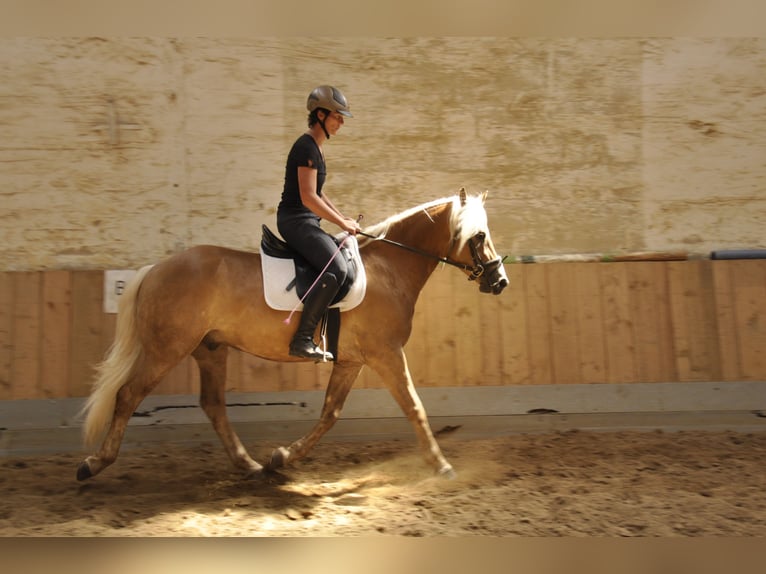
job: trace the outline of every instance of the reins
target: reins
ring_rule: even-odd
[[[420,255],[467,271],[471,271],[475,278],[481,276],[483,269],[477,274],[477,270],[476,267],[455,261],[446,257],[441,257],[408,245],[382,237],[376,236],[360,231],[356,233],[358,234],[374,240],[383,242]]]

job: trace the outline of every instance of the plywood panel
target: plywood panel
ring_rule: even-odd
[[[555,382],[642,382],[766,380],[766,261],[703,261],[689,262],[571,263],[512,265],[508,267],[511,284],[499,298],[479,293],[458,274],[445,275],[429,285],[418,305],[408,357],[417,386],[544,384]],[[0,400],[18,398],[86,397],[90,389],[94,365],[101,360],[114,335],[115,315],[101,312],[101,271],[53,271],[49,272],[15,272],[0,274]],[[231,349],[226,389],[241,392],[255,391],[324,390],[333,365],[270,362]],[[185,359],[155,391],[167,394],[196,394],[199,374],[192,358]],[[383,384],[375,373],[365,368],[355,388],[380,388]],[[453,314],[443,313],[450,304]]]
[[[737,317],[735,309],[736,301],[736,269],[738,262],[734,261],[717,261],[713,266],[713,285],[716,313],[716,326],[721,362],[721,375],[723,380],[737,380],[742,378],[742,371],[740,359],[740,330],[737,323]]]
[[[682,381],[690,381],[713,380],[720,377],[721,370],[716,336],[711,329],[715,326],[716,315],[713,308],[712,275],[709,271],[710,262],[670,262],[667,267],[672,324],[678,379]]]
[[[680,380],[685,381],[694,380],[692,363],[691,334],[689,328],[685,300],[685,276],[677,264],[673,269],[668,269],[669,287],[669,293],[672,322],[672,334],[674,341],[675,359]]]
[[[572,264],[546,265],[549,296],[549,301],[551,336],[552,383],[566,384],[571,383],[577,384],[582,382],[580,357],[579,350],[580,345],[578,325],[578,298]]]
[[[114,340],[116,331],[117,315],[116,313],[106,313],[102,315],[101,331],[100,350],[100,356],[105,357]]]
[[[604,317],[604,333],[607,358],[607,377],[609,381],[620,382],[633,382],[638,380],[635,362],[635,345],[633,335],[632,313],[628,289],[627,266],[631,263],[609,263],[607,264],[596,264],[601,285],[602,301]]]
[[[635,363],[637,378],[639,382],[657,382],[675,380],[676,372],[673,337],[670,332],[671,321],[667,283],[666,266],[656,262],[633,262],[626,266],[628,280],[631,312],[635,347]]]
[[[528,384],[532,382],[531,366],[529,361],[527,309],[525,293],[526,289],[525,284],[526,276],[523,265],[512,265],[506,267],[509,279],[509,285],[499,297],[499,313],[497,318],[501,329],[503,384]]]
[[[471,293],[477,303],[479,322],[478,340],[473,342],[473,348],[468,348],[467,352],[475,353],[478,358],[481,375],[476,384],[486,386],[490,385],[494,386],[503,384],[503,357],[504,351],[502,343],[503,335],[503,324],[501,319],[502,309],[502,297],[479,292],[475,284],[470,284],[475,291]]]
[[[691,271],[695,276],[698,285],[699,295],[695,302],[695,307],[691,309],[694,320],[692,324],[699,337],[699,342],[697,346],[697,356],[695,360],[700,366],[701,380],[718,380],[722,379],[721,353],[718,343],[716,324],[716,318],[713,268],[714,262],[706,260],[688,262]]]
[[[458,362],[463,359],[457,355],[457,340],[460,335],[455,322],[459,320],[455,311],[455,300],[449,274],[452,269],[437,268],[427,285],[429,293],[421,295],[419,303],[426,303],[426,308],[422,311],[419,305],[416,312],[425,312],[427,324],[427,332],[425,337],[428,347],[426,359],[427,363],[426,377],[419,376],[416,380],[416,386],[447,386],[460,384],[458,373]]]
[[[225,387],[226,391],[238,392],[240,389],[240,380],[244,378],[242,372],[242,360],[244,353],[236,349],[230,348],[227,357],[227,363]]]
[[[14,292],[14,275],[9,273],[0,273],[0,400],[10,400],[12,396],[12,382],[13,378],[12,371],[13,344],[13,319],[12,314],[15,303]]]
[[[276,362],[267,360],[244,353],[238,352],[240,356],[239,365],[239,380],[237,388],[237,392],[260,391],[276,391],[281,390],[280,385],[280,364]]]
[[[427,385],[432,379],[429,370],[431,364],[429,357],[433,343],[430,339],[430,334],[436,310],[430,303],[432,296],[439,288],[437,279],[432,278],[424,287],[417,302],[410,337],[405,347],[405,351],[411,375],[416,386]],[[356,386],[358,388],[371,388],[382,385],[382,382],[372,369],[364,369]],[[440,273],[439,278],[443,277]]]
[[[601,383],[607,381],[607,356],[605,342],[601,289],[597,267],[590,263],[570,263],[577,304],[578,344],[581,379],[583,383]]]
[[[70,372],[69,366],[70,358],[70,330],[72,317],[71,290],[71,271],[49,271],[42,276],[42,345],[43,351],[41,357],[41,387],[39,395],[48,398],[67,396]]]
[[[332,367],[332,363],[325,364],[301,361],[303,362],[298,362],[278,363],[277,373],[278,373],[276,390],[281,391],[308,390],[316,390],[325,388]]]
[[[15,399],[25,399],[39,397],[41,348],[41,292],[42,272],[20,272],[15,275],[15,302],[13,312],[13,339],[12,374],[11,397]]]
[[[476,283],[467,281],[467,277],[451,268],[446,270],[449,276],[449,285],[452,296],[452,303],[450,307],[446,307],[440,310],[451,322],[455,344],[453,350],[456,368],[454,386],[473,386],[482,384],[485,376],[485,365],[484,339],[482,332],[481,300],[492,296],[480,292]]]
[[[742,260],[731,263],[732,270],[737,278],[735,311],[739,334],[739,355],[742,378],[746,380],[763,380],[766,376],[766,261],[747,262]]]
[[[385,387],[381,379],[377,373],[371,369],[365,366],[362,369],[354,385],[354,388],[379,389]],[[409,359],[409,355],[407,355],[408,361]],[[412,375],[416,375],[414,371]]]
[[[171,370],[161,381],[156,388],[155,392],[159,394],[194,394],[198,391],[192,385],[192,374],[193,370],[198,370],[196,363],[192,357],[188,356],[174,366]]]
[[[553,374],[551,356],[553,351],[551,338],[549,298],[546,269],[547,266],[532,264],[525,268],[525,297],[526,301],[528,353],[532,384],[549,384],[553,382]]]
[[[71,361],[69,367],[69,396],[74,397],[87,396],[90,391],[94,374],[94,366],[104,359],[104,315],[102,306],[103,292],[103,271],[77,271],[72,273],[72,318],[70,352]]]

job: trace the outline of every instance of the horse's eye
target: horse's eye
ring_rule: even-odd
[[[475,237],[478,241],[478,242],[483,243],[485,239],[485,233],[483,232],[478,232]]]

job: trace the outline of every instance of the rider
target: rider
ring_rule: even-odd
[[[320,220],[325,219],[336,224],[343,230],[353,235],[362,229],[356,221],[343,215],[334,205],[323,190],[326,176],[326,166],[322,145],[338,132],[347,117],[352,117],[346,98],[338,89],[327,85],[317,86],[309,95],[307,100],[308,118],[308,130],[295,141],[287,157],[284,186],[277,212],[277,227],[284,240],[296,251],[300,253],[317,271],[327,268],[304,299],[300,322],[289,348],[290,355],[318,360],[333,360],[332,354],[318,348],[313,339],[316,326],[346,278],[348,271],[347,263],[344,257],[334,257],[337,251],[337,245],[332,237],[320,227]]]

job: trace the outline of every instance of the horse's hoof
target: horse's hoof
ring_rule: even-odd
[[[92,477],[93,475],[89,466],[86,461],[82,461],[78,467],[76,476],[78,481],[83,481],[88,479]]]
[[[273,469],[266,469],[262,475],[261,480],[266,483],[270,485],[282,485],[286,484],[290,482],[290,478],[287,476]]]
[[[271,457],[270,461],[267,466],[268,470],[273,470],[285,467],[289,458],[289,450],[283,447],[279,447],[273,451]]]
[[[248,470],[243,477],[244,480],[256,482],[261,481],[266,477],[266,469],[261,468],[263,469],[259,470]]]
[[[254,467],[249,469],[245,471],[244,478],[247,480],[259,479],[263,477],[264,472],[264,468],[259,465],[258,467]]]
[[[457,474],[451,466],[445,466],[438,470],[437,475],[440,477],[445,478],[449,480],[453,480],[457,478]]]

